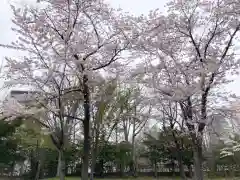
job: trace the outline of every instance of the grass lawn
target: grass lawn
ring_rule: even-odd
[[[80,180],[80,177],[72,178],[73,177],[69,178],[71,177],[67,178],[69,177],[65,178],[65,180]],[[51,179],[46,179],[49,180],[59,180],[59,178],[49,178]]]
[[[147,177],[143,177],[141,178],[133,179],[129,178],[129,179],[128,178],[120,179],[121,178],[117,179],[113,179],[113,180],[181,180],[178,178],[172,178],[168,177],[170,178],[159,177],[158,179]],[[235,177],[237,178],[221,178],[207,179],[206,177],[206,180],[239,180],[240,178],[240,177]],[[66,177],[65,180],[80,180],[80,177]],[[51,179],[46,179],[49,180],[59,180],[59,178],[49,178]],[[96,179],[99,180],[112,180],[107,178],[105,179]]]
[[[112,179],[108,178],[104,179],[95,179],[98,180],[156,180],[158,179],[147,177],[145,178],[140,178],[134,179],[133,177],[132,179],[130,178],[119,179],[121,178],[118,179],[114,179],[116,178]],[[80,177],[66,177],[65,180],[80,180]],[[160,177],[159,180],[172,180],[172,178],[166,178]],[[46,179],[49,180],[59,180],[59,178],[49,178],[51,179]],[[174,180],[179,180],[178,178],[174,178]]]
[[[149,177],[142,177],[140,178],[135,178],[137,179],[133,178],[126,178],[120,179],[122,178],[116,179],[118,178],[109,179],[111,178],[100,179],[96,178],[96,180],[181,180],[178,178],[173,178],[175,179],[171,178],[168,178],[160,177],[157,179]],[[65,180],[80,180],[80,177],[66,177]],[[49,178],[51,179],[46,179],[49,180],[59,180],[59,178]]]

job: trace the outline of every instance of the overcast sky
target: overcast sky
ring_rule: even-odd
[[[116,8],[121,8],[125,11],[129,12],[136,15],[147,14],[150,10],[155,9],[157,8],[163,12],[166,10],[163,6],[170,0],[107,0],[110,4]],[[0,32],[1,30],[0,37],[0,44],[4,44],[9,43],[13,40],[14,40],[16,36],[15,35],[11,30],[12,23],[11,22],[11,18],[12,14],[9,5],[9,1],[11,0],[1,0],[0,13],[0,28],[1,26]],[[230,90],[238,95],[240,95],[240,77],[236,77],[234,82],[229,85],[227,89]],[[17,56],[16,52],[0,48],[0,62],[2,62],[5,56],[11,55],[12,56]],[[15,2],[17,1],[21,3],[21,2],[28,1],[32,1],[36,2],[36,0],[14,0]]]

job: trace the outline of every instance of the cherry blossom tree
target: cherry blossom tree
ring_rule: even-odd
[[[147,62],[143,65],[140,64],[137,72],[133,75],[137,77],[141,76],[141,81],[154,92],[155,96],[161,96],[166,99],[179,103],[181,108],[184,120],[192,138],[194,153],[194,164],[195,180],[203,180],[202,160],[203,162],[202,154],[203,132],[213,112],[212,108],[218,103],[220,98],[224,96],[219,90],[224,84],[228,83],[227,76],[229,74],[236,73],[239,66],[239,60],[236,51],[237,35],[240,29],[239,13],[239,1],[234,1],[218,0],[214,1],[188,0],[180,0],[178,1],[171,1],[168,5],[169,9],[167,17],[162,15],[156,11],[152,11],[149,16],[145,21],[144,32],[136,45],[136,52],[144,57]]]
[[[134,37],[128,27],[130,24],[122,13],[116,11],[100,0],[38,0],[39,5],[36,7],[27,6],[23,7],[12,6],[14,14],[13,21],[15,26],[11,29],[18,34],[18,39],[10,44],[1,46],[25,52],[23,56],[16,59],[7,57],[6,76],[8,85],[23,85],[31,88],[35,91],[37,90],[41,92],[39,98],[47,101],[40,106],[47,113],[51,112],[48,118],[52,118],[57,117],[56,121],[60,124],[61,134],[66,133],[63,127],[68,126],[68,122],[73,119],[76,119],[83,122],[84,142],[83,164],[82,179],[88,179],[90,143],[91,98],[97,85],[103,81],[102,73],[108,69],[112,74],[121,69],[122,64],[117,63],[118,58],[124,62],[121,53],[129,47],[131,41]],[[36,109],[31,108],[31,110],[24,112],[35,116]],[[65,179],[62,172],[60,178]],[[18,109],[22,112],[23,109]]]
[[[57,73],[51,78],[56,81],[47,83],[47,78],[43,79],[29,76],[28,80],[36,83],[34,87],[39,91],[27,91],[29,92],[21,95],[21,99],[19,102],[20,95],[16,97],[9,97],[3,105],[3,115],[9,119],[14,119],[18,117],[21,117],[25,119],[24,123],[28,124],[29,121],[40,127],[40,131],[45,134],[49,135],[51,139],[53,144],[59,153],[58,166],[57,176],[64,177],[64,159],[63,155],[65,150],[69,144],[72,133],[73,127],[77,125],[74,120],[75,118],[78,122],[83,120],[81,116],[81,111],[79,111],[79,105],[83,101],[78,97],[73,99],[71,94],[66,95],[61,93],[67,85],[65,80],[57,81],[61,76]],[[18,74],[21,76],[31,72],[19,69]],[[47,71],[50,69],[44,69]]]

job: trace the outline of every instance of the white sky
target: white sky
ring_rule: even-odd
[[[125,11],[129,12],[136,15],[146,14],[151,10],[158,8],[160,11],[164,12],[165,10],[164,5],[170,0],[107,0],[113,7],[117,8],[121,8]],[[9,1],[16,1],[20,3],[26,1],[31,1],[36,2],[36,0],[1,0],[0,13],[0,28],[1,26],[0,33],[0,44],[6,44],[11,42],[16,37],[14,33],[10,31],[12,26],[11,19],[12,14],[9,5]],[[229,90],[237,94],[238,95],[240,95],[240,77],[236,77],[234,82],[229,85],[228,86],[227,90]],[[9,55],[12,56],[17,56],[18,53],[14,51],[9,50],[0,48],[0,64],[2,64],[4,57]],[[0,87],[2,83],[3,82],[0,82]]]

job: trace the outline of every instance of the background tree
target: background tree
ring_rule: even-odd
[[[239,18],[235,15],[239,13],[237,9],[238,2],[234,1],[229,4],[229,1],[222,0],[205,2],[196,0],[197,1],[171,1],[168,5],[169,8],[168,15],[164,16],[153,10],[145,20],[145,23],[149,26],[143,26],[145,36],[143,35],[136,45],[136,52],[142,54],[148,65],[144,68],[140,66],[139,70],[142,78],[142,82],[156,93],[156,97],[160,95],[166,95],[164,97],[180,104],[184,118],[193,142],[194,152],[194,164],[195,180],[203,180],[203,172],[202,168],[203,158],[203,151],[202,147],[203,139],[203,132],[213,112],[210,110],[216,108],[216,100],[220,97],[219,93],[216,93],[220,86],[229,82],[226,78],[226,74],[231,73],[235,73],[239,63],[238,59],[233,48],[235,43],[234,42],[240,27]],[[145,33],[150,31],[152,33]]]
[[[120,57],[121,52],[129,46],[128,38],[123,27],[125,27],[124,22],[114,11],[101,1],[82,1],[78,0],[70,1],[48,1],[42,0],[38,2],[45,5],[34,8],[32,7],[23,7],[19,8],[12,6],[14,14],[13,22],[17,27],[12,29],[18,34],[18,41],[14,42],[10,45],[2,45],[5,47],[24,51],[28,54],[18,60],[11,58],[7,58],[7,65],[8,69],[7,78],[12,79],[11,84],[18,85],[26,85],[41,91],[41,99],[47,100],[48,104],[46,109],[44,103],[45,114],[54,126],[44,125],[52,132],[54,128],[52,139],[59,151],[59,176],[64,180],[64,163],[61,159],[63,154],[65,143],[67,141],[69,133],[69,127],[73,119],[83,120],[84,143],[83,154],[83,166],[82,179],[87,179],[89,163],[90,141],[90,124],[91,118],[90,114],[91,104],[91,95],[96,82],[101,82],[99,70],[104,70],[108,66],[115,63]],[[79,106],[83,115],[75,115]],[[81,98],[82,104],[78,103]],[[116,70],[112,65],[111,69]],[[78,95],[73,94],[78,91]]]
[[[21,124],[21,119],[18,119],[13,122],[10,122],[3,120],[0,121],[0,150],[1,156],[0,160],[1,168],[1,174],[7,173],[13,176],[14,174],[14,169],[17,162],[21,161],[26,158],[21,153],[21,148],[19,145],[19,139],[13,136],[16,130]],[[4,169],[7,169],[7,172],[4,172]]]
[[[13,97],[13,90],[2,106],[4,125],[5,129],[11,128],[10,135],[2,133],[5,138],[1,139],[3,150],[7,154],[13,154],[10,159],[11,169],[16,169],[20,163],[23,168],[25,161],[31,162],[31,172],[26,170],[32,180],[55,172],[50,166],[55,167],[56,174],[62,180],[67,172],[77,173],[82,166],[81,176],[83,180],[88,179],[88,171],[91,166],[91,180],[95,171],[102,175],[107,172],[119,171],[121,176],[125,176],[129,170],[132,176],[136,176],[139,170],[137,157],[143,155],[149,158],[144,162],[147,167],[150,161],[156,176],[160,175],[158,166],[163,164],[175,174],[177,165],[180,169],[182,179],[186,179],[184,170],[186,165],[191,172],[191,165],[194,164],[194,180],[203,180],[204,152],[208,147],[204,145],[207,127],[214,118],[219,115],[224,118],[229,118],[231,113],[221,104],[231,102],[237,98],[227,94],[221,89],[229,82],[228,75],[238,73],[239,63],[236,45],[240,28],[239,15],[239,0],[227,0],[205,1],[193,0],[171,1],[167,6],[169,11],[164,15],[160,14],[157,10],[151,11],[148,16],[133,16],[112,8],[103,0],[41,0],[32,6],[24,6],[12,5],[14,30],[17,35],[17,40],[2,47],[23,51],[18,58],[8,57],[4,69],[5,87],[10,88],[24,87],[24,91],[18,93],[23,101]],[[239,144],[236,135],[229,144],[224,142],[218,145],[225,149],[220,153],[218,148],[214,149],[216,166],[222,163],[238,165],[231,157],[238,157]],[[159,123],[155,134],[148,130],[148,124]],[[24,127],[10,128],[18,119],[22,119]],[[11,152],[4,148],[6,144],[11,145]]]
[[[192,165],[192,153],[190,137],[188,136],[183,136],[181,132],[182,131],[180,131],[176,129],[171,129],[171,127],[165,127],[165,129],[163,130],[159,130],[155,136],[150,134],[146,134],[145,140],[143,142],[147,148],[147,155],[149,156],[150,160],[152,163],[155,170],[155,176],[157,176],[158,168],[159,164],[160,164],[164,163],[166,166],[171,167],[173,176],[175,172],[175,167],[179,166],[180,173],[182,173],[180,167],[185,165],[189,167],[189,165]],[[176,140],[182,146],[181,149],[176,145]],[[179,150],[181,151],[182,155],[182,160],[179,159]],[[177,136],[173,137],[172,132],[175,131],[176,135]],[[183,174],[181,174],[182,179],[186,178]],[[165,143],[168,142],[167,144]],[[177,164],[175,163],[178,162]]]

